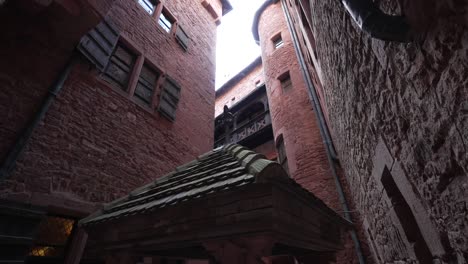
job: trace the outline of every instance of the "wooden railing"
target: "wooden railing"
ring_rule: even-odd
[[[223,145],[227,143],[237,143],[250,136],[254,134],[271,124],[271,118],[268,110],[249,121],[236,128],[232,131],[230,131],[222,136],[222,137],[215,141],[215,146],[219,146]],[[229,139],[229,142],[226,142],[226,135]]]

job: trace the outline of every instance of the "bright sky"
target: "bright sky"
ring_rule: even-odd
[[[218,28],[217,44],[216,81],[216,89],[223,85],[227,81],[238,73],[248,65],[256,58],[260,55],[260,48],[255,42],[251,31],[254,14],[265,0],[229,0],[234,9],[223,17],[221,24]]]

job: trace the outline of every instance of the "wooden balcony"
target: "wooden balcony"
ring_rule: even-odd
[[[215,139],[215,147],[221,146],[227,144],[234,144],[241,143],[248,138],[256,136],[260,134],[263,130],[267,129],[271,129],[271,119],[269,110],[267,110],[259,115],[247,121],[240,124],[236,125],[230,130],[224,133],[219,139]]]

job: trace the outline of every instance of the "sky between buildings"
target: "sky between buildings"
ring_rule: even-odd
[[[260,49],[253,39],[252,30],[252,25],[254,14],[265,0],[229,0],[234,9],[222,18],[222,22],[218,29],[217,41],[216,82],[216,89],[217,89],[247,66],[256,58],[260,55]]]

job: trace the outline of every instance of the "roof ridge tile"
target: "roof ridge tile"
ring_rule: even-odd
[[[268,160],[264,155],[257,153],[242,146],[233,144],[227,147],[228,152],[236,158],[239,162],[241,166],[245,167],[248,172],[256,177],[257,181],[260,181],[264,174],[272,174],[267,176],[275,177],[277,175],[283,175],[288,177],[286,173],[280,164],[275,161]],[[266,170],[269,166],[270,170]]]

